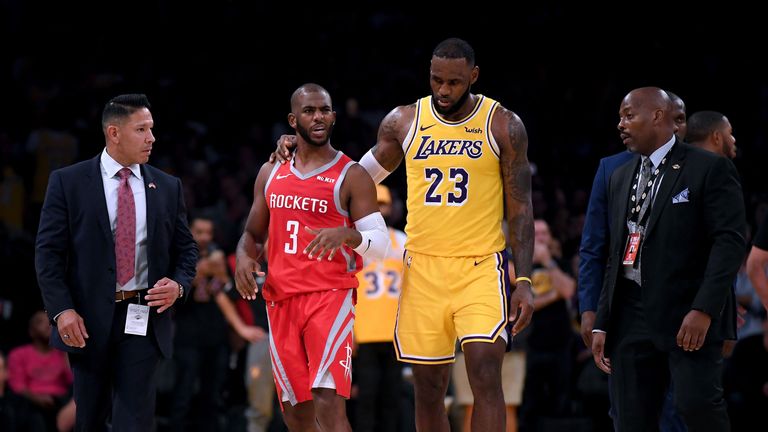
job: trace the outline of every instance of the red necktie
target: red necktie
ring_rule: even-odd
[[[131,171],[129,168],[122,168],[118,173],[121,179],[118,191],[118,195],[117,218],[115,236],[115,249],[117,272],[117,282],[122,286],[126,284],[129,280],[133,278],[135,271],[135,249],[136,227],[136,215],[134,198],[129,182]]]

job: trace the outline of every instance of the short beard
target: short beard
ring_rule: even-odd
[[[433,95],[432,100],[433,106],[438,113],[443,116],[449,116],[457,112],[461,108],[468,98],[470,94],[471,86],[467,88],[467,89],[463,95],[459,98],[455,104],[446,109],[440,107],[437,103],[435,95]]]
[[[306,142],[313,146],[317,147],[321,147],[325,145],[329,142],[333,129],[334,125],[333,124],[327,127],[326,139],[322,141],[318,142],[311,138],[310,134],[308,129],[303,127],[297,122],[296,131],[304,140]]]

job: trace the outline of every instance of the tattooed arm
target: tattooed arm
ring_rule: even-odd
[[[494,114],[492,126],[492,134],[500,149],[500,161],[504,193],[504,201],[508,226],[507,244],[512,250],[512,258],[517,276],[531,278],[534,235],[534,229],[531,196],[531,170],[527,155],[528,139],[525,127],[518,115],[500,106]],[[517,320],[513,328],[513,334],[516,334],[528,325],[533,311],[533,301],[530,282],[526,281],[516,282],[510,301],[510,321]]]
[[[402,145],[407,135],[415,116],[416,108],[415,104],[404,106],[400,106],[392,110],[382,121],[379,127],[377,137],[377,143],[370,151],[380,165],[390,173],[396,169],[403,159],[404,153]]]

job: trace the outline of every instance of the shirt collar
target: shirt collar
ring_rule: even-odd
[[[663,159],[667,154],[675,142],[675,135],[673,134],[669,141],[657,149],[649,156],[651,160],[652,166],[654,168],[658,167]],[[648,157],[642,156],[643,161]]]
[[[102,153],[100,159],[101,163],[105,170],[108,178],[111,178],[117,176],[117,173],[124,167],[110,156],[105,148]],[[139,179],[142,180],[141,170],[140,169],[139,164],[133,164],[126,167],[131,170],[132,174]]]

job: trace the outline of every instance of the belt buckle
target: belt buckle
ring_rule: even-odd
[[[119,302],[124,301],[125,299],[125,291],[123,290],[119,290],[120,296],[121,298],[118,300],[115,301]]]

